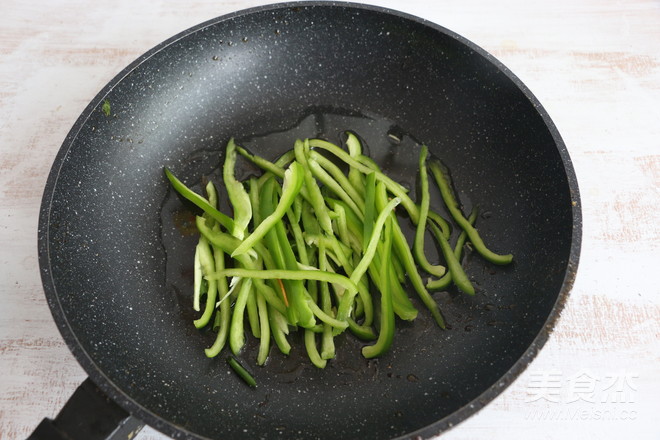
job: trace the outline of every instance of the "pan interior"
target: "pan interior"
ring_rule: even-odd
[[[501,379],[538,336],[561,291],[570,254],[573,223],[569,185],[556,140],[533,103],[506,74],[473,47],[445,30],[381,10],[315,5],[261,10],[213,22],[161,47],[117,81],[80,122],[60,154],[48,200],[47,256],[52,291],[58,302],[57,322],[86,370],[98,378],[98,370],[158,427],[171,433],[171,425],[207,438],[392,438],[424,428],[466,406]],[[307,362],[301,345],[294,335],[292,355],[286,359],[273,349],[267,367],[254,367],[255,341],[251,340],[242,357],[260,385],[250,390],[228,370],[223,356],[207,360],[202,350],[212,342],[213,335],[193,329],[191,304],[192,256],[196,236],[190,232],[191,209],[171,192],[161,170],[165,165],[196,189],[203,176],[216,176],[225,143],[233,135],[254,152],[272,159],[291,146],[296,138],[318,136],[337,142],[347,128],[362,136],[375,159],[414,192],[418,144],[423,143],[449,167],[465,209],[480,205],[479,231],[493,249],[514,254],[515,264],[496,268],[473,254],[464,262],[479,292],[473,298],[451,291],[434,294],[452,328],[442,331],[433,324],[423,306],[415,323],[398,322],[393,349],[383,358],[369,362],[360,356],[361,343],[350,336],[337,339],[337,357],[322,371]],[[100,108],[105,98],[112,106],[109,117]],[[443,210],[436,192],[432,205]],[[242,170],[246,175],[254,171],[247,165]]]

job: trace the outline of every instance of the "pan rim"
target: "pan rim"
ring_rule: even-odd
[[[335,7],[378,12],[418,23],[453,38],[490,62],[518,88],[535,108],[551,135],[560,156],[567,179],[570,194],[573,226],[570,248],[563,281],[555,303],[539,332],[520,358],[513,364],[499,380],[470,402],[447,416],[413,432],[397,438],[430,437],[450,429],[485,407],[515,381],[533,360],[548,340],[565,305],[577,273],[582,237],[582,218],[580,197],[577,178],[566,146],[550,116],[538,100],[522,81],[501,62],[488,52],[468,39],[444,27],[420,17],[388,8],[345,1],[296,1],[268,4],[236,11],[211,19],[189,28],[161,42],[140,56],[122,70],[102,88],[84,109],[65,138],[55,158],[47,179],[41,202],[38,226],[38,256],[43,288],[53,318],[63,338],[74,357],[97,386],[123,408],[152,427],[171,437],[203,440],[207,439],[163,418],[136,402],[111,381],[81,345],[70,325],[60,302],[50,270],[49,229],[50,209],[62,166],[80,131],[101,101],[134,70],[155,55],[178,41],[204,29],[235,18],[260,12],[292,8]]]

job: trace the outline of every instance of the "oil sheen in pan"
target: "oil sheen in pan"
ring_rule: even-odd
[[[237,144],[272,161],[291,149],[296,139],[319,137],[340,145],[347,129],[360,136],[365,154],[372,158],[387,174],[410,190],[411,197],[415,200],[416,187],[421,143],[386,118],[375,115],[367,115],[346,111],[310,111],[291,128],[282,131],[244,136],[237,134]],[[176,297],[179,318],[189,322],[189,337],[210,346],[216,335],[208,330],[196,330],[192,324],[198,313],[192,309],[193,262],[194,250],[198,237],[194,217],[199,212],[189,203],[184,204],[174,191],[169,190],[162,206],[161,216],[162,228],[162,241],[167,257],[166,283],[170,295]],[[218,187],[220,209],[227,214],[232,212],[225,193],[222,189],[222,166],[226,141],[222,140],[215,148],[195,150],[182,162],[182,171],[176,172],[192,189],[201,194],[203,186],[209,179]],[[328,366],[338,368],[350,378],[363,379],[376,372],[377,361],[368,361],[360,356],[361,341],[351,336],[337,340],[337,357]],[[294,381],[306,369],[315,368],[306,357],[304,350],[292,350],[291,356],[282,356],[275,349],[271,349],[268,368],[272,369],[273,379],[282,382]],[[246,160],[238,160],[236,167],[236,176],[240,180],[261,174],[261,170]],[[424,327],[434,327],[433,322],[424,306],[412,297],[420,313],[415,323]],[[437,189],[431,184],[432,208],[448,218]],[[243,356],[256,356],[258,341],[248,336]],[[440,262],[439,251],[428,238],[426,252],[431,262]],[[414,234],[414,225],[406,219],[400,219],[402,228],[411,244]],[[472,207],[466,192],[458,192],[464,211],[469,212]],[[292,346],[302,346],[300,336],[295,332],[290,335]],[[397,332],[409,326],[406,322],[397,320]],[[471,331],[467,325],[464,331]],[[204,355],[200,348],[200,357]]]

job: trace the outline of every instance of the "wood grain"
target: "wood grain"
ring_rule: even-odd
[[[584,223],[583,251],[574,289],[549,343],[518,380],[486,408],[445,435],[450,439],[660,439],[657,411],[660,406],[660,289],[658,285],[660,225],[660,3],[653,0],[557,0],[550,2],[514,0],[383,1],[367,2],[411,13],[443,25],[482,46],[513,71],[541,101],[561,132],[572,158],[580,185]],[[180,2],[156,0],[146,3],[124,0],[91,3],[77,0],[19,2],[0,0],[0,267],[0,439],[24,439],[44,416],[54,416],[85,375],[59,336],[43,296],[37,262],[36,231],[41,194],[51,163],[68,131],[88,102],[113,76],[142,53],[179,31],[224,13],[261,4],[257,1],[210,1]],[[559,402],[533,398],[541,379],[550,377],[557,372],[562,397]],[[578,377],[593,378],[597,402],[568,400]],[[631,402],[612,402],[606,384],[614,379],[626,379]],[[163,440],[162,435],[148,428],[139,435],[141,440]]]

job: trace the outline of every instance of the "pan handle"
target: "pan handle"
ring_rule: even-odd
[[[28,438],[28,440],[132,440],[144,425],[141,421],[133,417],[102,392],[88,377],[77,389],[67,402],[55,419],[44,418],[38,426]]]

